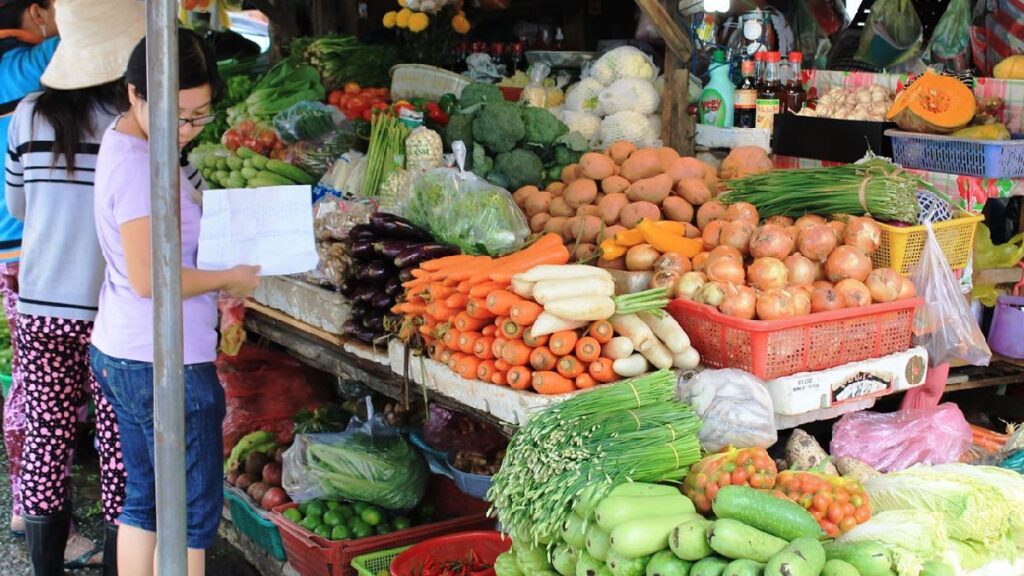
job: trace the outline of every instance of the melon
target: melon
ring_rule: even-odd
[[[1001,140],[1003,141],[1011,139],[1011,134],[1005,125],[997,123],[971,126],[953,132],[952,136],[968,140]]]
[[[908,131],[923,133],[948,134],[967,126],[975,116],[977,105],[972,91],[966,86],[954,77],[940,75],[929,69],[919,78],[897,96],[887,115],[887,119],[895,122],[901,128]]]
[[[994,67],[993,72],[993,76],[998,79],[1005,79],[1024,80],[1024,55],[1017,54],[1006,58]]]

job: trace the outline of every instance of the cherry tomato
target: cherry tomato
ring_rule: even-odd
[[[835,491],[834,501],[841,503],[846,503],[850,501],[850,495],[845,489],[841,488],[837,488]]]
[[[327,102],[333,105],[337,105],[344,93],[343,91],[339,90],[334,90],[329,94]]]
[[[813,496],[809,494],[805,494],[797,501],[801,506],[806,509],[811,509],[813,502]]]
[[[842,520],[845,515],[843,505],[837,502],[830,505],[827,512],[827,516],[830,522],[836,524]]]
[[[803,494],[799,489],[795,489],[791,487],[786,491],[787,498],[795,502],[799,501]]]
[[[703,495],[698,495],[693,498],[693,503],[696,509],[701,510],[710,510],[710,502],[707,496]]]
[[[828,536],[833,538],[839,536],[839,531],[837,525],[827,520],[820,521],[821,526],[825,531]]]
[[[750,476],[749,483],[752,488],[759,489],[764,489],[769,487],[769,483],[765,474],[761,473],[755,473]]]
[[[843,506],[844,516],[851,517],[855,515],[856,508],[851,503],[847,502],[842,505]]]
[[[361,91],[361,87],[358,83],[354,82],[347,82],[343,88],[345,93],[352,94],[356,94]]]
[[[861,495],[857,494],[856,494],[851,497],[850,501],[853,505],[854,507],[858,507],[862,506],[863,502],[863,499]]]
[[[781,475],[777,478],[776,487],[785,491],[787,487],[790,484],[792,476],[790,475]]]
[[[820,524],[825,517],[824,513],[816,509],[812,509],[811,512],[812,515],[819,524]]]
[[[748,475],[745,469],[741,468],[735,469],[730,476],[731,483],[735,485],[743,485],[747,484],[748,479]]]
[[[723,474],[718,478],[718,483],[719,487],[727,486],[731,484],[731,478],[729,474]]]
[[[773,461],[767,455],[763,454],[758,454],[754,459],[753,463],[756,468],[760,470],[775,470],[775,466]]]
[[[823,513],[827,512],[832,502],[830,497],[824,493],[819,493],[813,497],[813,508]]]
[[[698,473],[695,478],[695,484],[696,488],[701,489],[705,488],[708,483],[708,478],[707,474],[703,473]]]
[[[870,508],[866,505],[856,508],[854,515],[855,520],[859,524],[866,522],[870,519],[871,515]]]
[[[841,520],[838,526],[840,531],[844,533],[851,530],[857,526],[857,521],[852,516],[847,516]]]
[[[720,487],[716,484],[708,484],[706,492],[706,497],[709,502],[713,501]]]

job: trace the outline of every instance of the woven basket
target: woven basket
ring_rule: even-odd
[[[405,99],[422,97],[436,100],[448,92],[460,96],[463,88],[471,83],[471,80],[461,75],[436,67],[419,64],[401,64],[394,66],[391,70],[392,80],[391,95],[393,100]]]

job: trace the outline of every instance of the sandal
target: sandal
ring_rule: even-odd
[[[72,559],[65,558],[64,567],[68,569],[77,569],[102,565],[102,547],[98,546],[86,537],[79,534],[74,534],[69,537],[68,543],[70,544],[77,539],[82,539],[89,542],[90,548],[78,556]]]
[[[21,539],[25,538],[24,519],[20,516],[12,515],[10,526],[10,533],[13,538]]]

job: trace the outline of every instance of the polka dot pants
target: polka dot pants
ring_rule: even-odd
[[[74,441],[80,406],[91,396],[96,408],[96,434],[101,467],[100,479],[103,511],[106,522],[115,523],[124,500],[125,475],[115,414],[96,383],[89,366],[89,344],[93,324],[89,322],[19,314],[16,340],[23,377],[26,424],[20,475],[22,503],[26,514],[40,516],[60,512],[71,493],[65,469]]]

